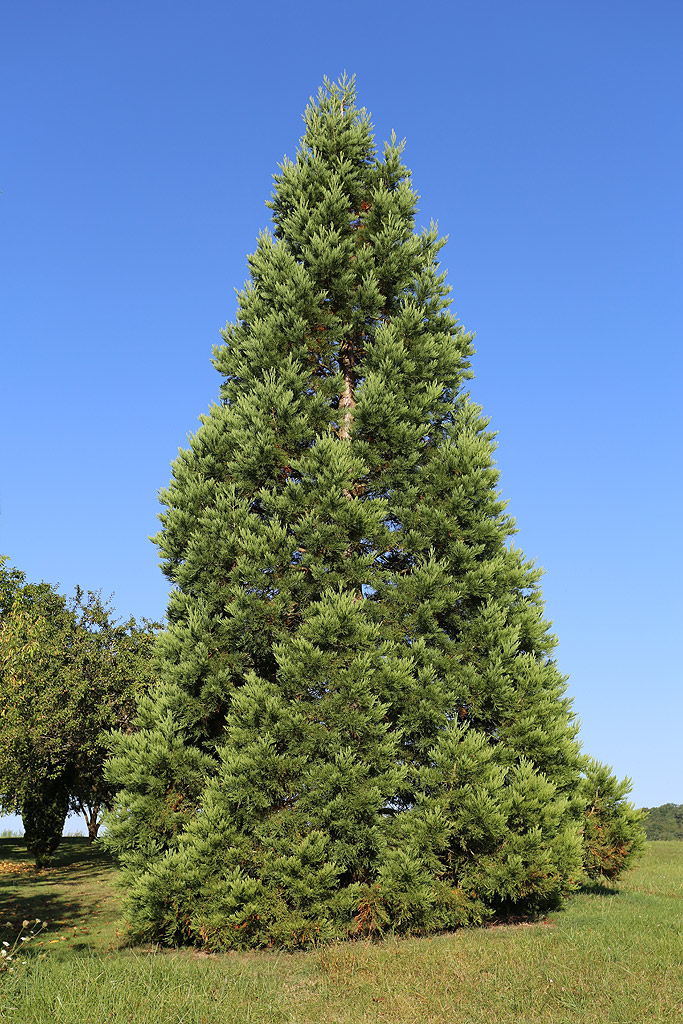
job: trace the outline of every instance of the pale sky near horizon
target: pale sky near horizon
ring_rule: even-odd
[[[210,363],[211,349],[236,308],[234,291],[247,277],[246,257],[270,219],[265,204],[279,160],[296,151],[304,108],[324,77],[356,72],[359,103],[370,110],[379,145],[395,128],[421,198],[418,227],[435,219],[449,241],[442,254],[458,316],[477,336],[472,391],[498,432],[501,489],[519,526],[518,545],[546,569],[543,590],[587,750],[631,778],[637,806],[683,801],[681,762],[681,543],[673,541],[681,497],[681,429],[683,8],[672,2],[450,3],[230,4],[201,0],[190,6],[124,0],[115,6],[27,1],[5,9],[0,52],[4,152],[0,173],[0,429],[0,550],[31,579],[112,592],[120,616],[162,618],[168,590],[148,536],[156,531],[157,491],[168,484],[171,461],[218,392],[219,378]]]

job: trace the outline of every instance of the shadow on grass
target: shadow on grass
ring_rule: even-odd
[[[580,895],[593,895],[609,897],[618,895],[621,891],[615,884],[606,881],[602,882],[598,880],[594,880],[581,886],[577,893]]]
[[[89,918],[89,909],[83,907],[81,901],[67,899],[60,894],[49,891],[24,895],[16,889],[6,894],[0,890],[0,913],[3,935],[10,931],[14,933],[20,931],[23,920],[35,921],[36,918],[47,921],[50,925],[64,921],[84,924]]]
[[[109,865],[112,861],[108,854],[101,848],[97,842],[91,844],[85,837],[63,837],[57,849],[52,856],[50,868],[68,867],[76,862],[89,862],[101,864],[105,863]],[[11,837],[13,838],[0,838],[0,861],[10,860],[20,862],[33,863],[33,859],[26,849],[23,838]]]
[[[80,837],[66,837],[56,851],[51,866],[38,870],[20,839],[0,839],[0,929],[7,940],[19,931],[24,920],[33,921],[37,918],[48,922],[49,932],[69,930],[69,945],[72,950],[91,947],[92,943],[86,936],[103,936],[112,931],[118,913],[112,901],[113,865],[111,858],[97,846]]]

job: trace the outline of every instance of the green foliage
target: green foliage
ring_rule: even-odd
[[[584,777],[581,784],[581,793],[585,803],[585,821],[583,833],[584,867],[589,878],[603,877],[609,880],[616,878],[641,854],[644,847],[645,835],[642,827],[644,812],[636,809],[625,800],[632,787],[629,778],[619,781],[611,773],[610,768],[591,758],[584,758]]]
[[[683,804],[668,803],[657,807],[649,808],[643,808],[644,817],[644,828],[647,840],[683,840]]]
[[[176,886],[169,898],[173,912],[169,917],[164,898],[158,890],[152,906],[145,896],[146,872],[162,855],[176,850],[184,828],[199,808],[199,797],[213,768],[213,759],[193,745],[187,723],[192,720],[194,702],[175,684],[161,683],[152,693],[144,695],[138,705],[134,730],[116,730],[110,738],[111,756],[105,767],[105,777],[116,794],[113,813],[105,814],[106,831],[99,843],[119,856],[123,852],[123,888],[129,924],[133,934],[145,939],[161,932],[170,941],[180,941],[187,916],[179,924],[177,911],[180,887]]]
[[[62,777],[52,780],[45,780],[40,784],[25,788],[20,797],[20,807],[24,828],[24,841],[29,852],[34,856],[37,866],[41,867],[50,863],[51,856],[59,845],[69,806],[69,792]]]
[[[578,790],[583,765],[565,680],[552,658],[556,642],[544,617],[539,570],[508,542],[516,530],[499,495],[494,434],[466,391],[473,340],[451,314],[437,230],[413,231],[417,199],[395,138],[377,154],[367,112],[357,109],[352,81],[323,88],[304,114],[305,132],[295,161],[285,161],[274,181],[273,234],[263,233],[249,262],[250,278],[213,361],[223,379],[219,398],[174,464],[156,541],[171,585],[167,628],[156,647],[161,686],[141,705],[137,733],[117,736],[107,777],[119,790],[105,840],[124,868],[129,925],[137,937],[228,948],[275,945],[293,948],[326,938],[394,932],[423,934],[504,913],[536,913],[557,905],[581,880],[585,801]],[[610,829],[628,814],[619,795],[611,804]]]
[[[138,696],[148,687],[151,677],[150,659],[155,624],[117,623],[99,595],[78,590],[70,602],[48,584],[27,584],[22,573],[0,566],[0,760],[0,807],[23,815],[26,841],[40,863],[46,861],[59,843],[68,810],[73,809],[85,813],[91,838],[97,834],[102,810],[111,800],[111,789],[102,776],[107,742],[105,733],[113,727],[130,728]]]

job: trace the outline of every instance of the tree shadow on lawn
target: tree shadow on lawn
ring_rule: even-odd
[[[49,935],[42,938],[43,942],[57,948],[53,936],[57,934],[70,951],[86,950],[111,944],[114,939],[118,908],[113,889],[114,870],[111,858],[82,839],[65,839],[56,852],[50,867],[38,870],[19,839],[0,840],[0,929],[3,939],[12,942],[25,920],[35,922],[36,918],[47,922]],[[38,944],[31,943],[34,950]]]
[[[111,865],[113,862],[111,858],[100,846],[98,842],[90,843],[85,837],[63,837],[51,860],[51,868],[67,867],[77,862],[88,862]],[[10,860],[25,863],[33,864],[33,858],[26,848],[23,838],[0,838],[0,862]]]
[[[621,890],[613,882],[595,880],[581,886],[577,894],[580,895],[593,895],[609,897],[619,895]]]

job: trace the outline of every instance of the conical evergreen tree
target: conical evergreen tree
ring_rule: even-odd
[[[417,199],[395,137],[378,157],[367,113],[357,108],[352,80],[324,87],[305,113],[305,131],[295,162],[285,161],[274,181],[272,234],[261,234],[237,313],[213,359],[223,378],[220,397],[175,463],[157,541],[172,589],[166,631],[158,643],[159,692],[141,708],[138,734],[118,737],[109,776],[121,789],[106,841],[125,867],[130,925],[136,935],[222,947],[277,944],[291,947],[326,937],[396,930],[422,932],[482,919],[496,911],[536,911],[556,904],[580,879],[585,802],[578,787],[582,764],[565,683],[551,657],[555,642],[544,619],[538,571],[508,542],[515,529],[497,490],[493,434],[465,390],[473,341],[451,314],[437,230],[413,231]]]

